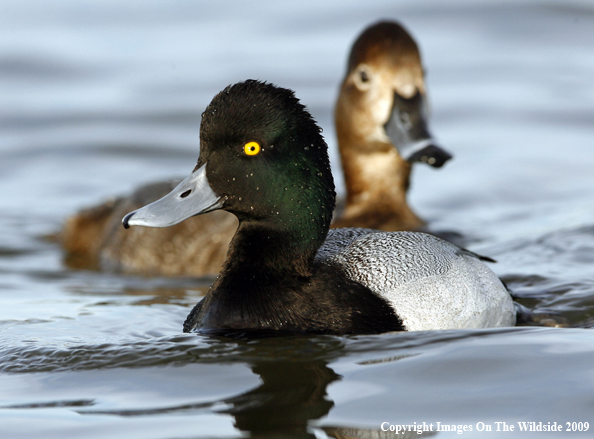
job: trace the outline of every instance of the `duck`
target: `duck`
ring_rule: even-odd
[[[203,299],[191,310],[183,326],[183,331],[212,334],[255,333],[375,334],[384,332],[512,326],[515,322],[515,307],[508,291],[499,279],[476,254],[429,234],[403,231],[388,232],[359,228],[330,228],[336,196],[326,142],[317,123],[291,90],[256,80],[248,80],[228,86],[215,96],[201,116],[199,157],[192,173],[164,197],[124,216],[122,226],[170,227],[196,215],[222,210],[234,215],[238,221],[222,270]]]
[[[428,107],[425,83],[425,74],[418,45],[407,30],[397,22],[384,20],[371,25],[362,32],[353,44],[348,59],[346,73],[341,85],[334,113],[335,127],[346,188],[346,200],[344,210],[334,223],[333,227],[362,227],[388,231],[425,229],[426,223],[409,207],[406,196],[410,183],[412,164],[418,162],[439,168],[452,158],[451,154],[438,145],[428,129]]]
[[[404,27],[397,22],[383,20],[367,27],[353,43],[348,60],[346,74],[342,82],[335,107],[335,125],[346,189],[346,198],[334,215],[333,227],[361,227],[382,230],[425,230],[427,224],[410,209],[406,198],[413,163],[425,163],[438,168],[453,156],[436,144],[427,127],[426,93],[422,63],[418,46]],[[80,211],[67,219],[59,235],[59,240],[64,250],[66,265],[75,268],[86,268],[153,276],[215,276],[222,268],[231,239],[238,225],[236,217],[224,211],[217,211],[205,216],[197,216],[167,229],[137,228],[125,234],[119,224],[123,214],[162,197],[175,187],[181,179],[143,185],[128,196],[122,196]]]

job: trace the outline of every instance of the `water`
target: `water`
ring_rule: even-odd
[[[594,336],[588,328],[594,324],[594,221],[593,217],[594,161],[594,7],[588,1],[457,1],[299,2],[288,5],[269,2],[45,1],[4,1],[0,6],[0,319],[0,437],[225,438],[404,437],[380,430],[396,424],[431,424],[436,437],[470,437],[539,437],[544,433],[519,431],[521,421],[585,429],[583,422],[593,424],[587,432],[546,432],[546,437],[594,437]],[[248,78],[264,79],[294,89],[326,131],[338,185],[342,191],[331,114],[351,41],[366,25],[383,17],[399,18],[419,41],[424,59],[432,108],[431,130],[455,158],[440,171],[416,166],[410,203],[436,229],[462,232],[471,249],[498,259],[493,267],[524,305],[542,314],[558,314],[570,328],[526,327],[473,331],[443,331],[351,337],[304,337],[237,340],[181,334],[182,320],[208,287],[209,280],[149,279],[65,268],[59,247],[41,238],[58,230],[68,214],[112,195],[132,190],[137,184],[190,173],[196,159],[199,115],[213,96],[227,84]],[[437,424],[457,427],[452,431],[437,431]]]

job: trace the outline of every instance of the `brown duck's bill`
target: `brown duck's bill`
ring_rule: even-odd
[[[425,118],[425,104],[423,95],[418,91],[413,97],[406,99],[395,92],[392,109],[390,116],[384,127],[386,133],[392,143],[396,147],[403,158],[410,162],[422,162],[438,168],[453,156],[436,144],[428,130]]]
[[[181,182],[171,192],[160,199],[128,214],[123,219],[123,225],[126,229],[134,225],[150,227],[168,227],[176,224],[190,217],[222,208],[224,203],[224,198],[215,194],[210,185],[206,176],[206,163]]]
[[[432,139],[428,139],[428,142],[423,142],[423,145],[418,145],[406,160],[412,163],[415,162],[422,162],[436,168],[440,168],[448,160],[452,158],[452,155],[440,147],[432,143]]]

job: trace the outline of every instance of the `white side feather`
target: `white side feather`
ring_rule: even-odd
[[[420,330],[467,328],[479,328],[509,326],[515,325],[515,307],[509,293],[496,275],[474,254],[432,235],[414,232],[383,232],[364,229],[332,229],[316,257],[319,262],[339,264],[351,280],[357,281],[388,301],[409,331]]]

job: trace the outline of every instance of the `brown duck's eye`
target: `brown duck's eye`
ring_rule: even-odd
[[[251,141],[253,142],[249,142],[244,145],[244,153],[247,155],[252,156],[256,155],[260,152],[261,148],[259,144],[256,142]]]
[[[373,69],[369,66],[365,64],[361,64],[357,66],[357,67],[352,77],[354,85],[361,91],[365,91],[369,90],[372,86],[373,82]]]

